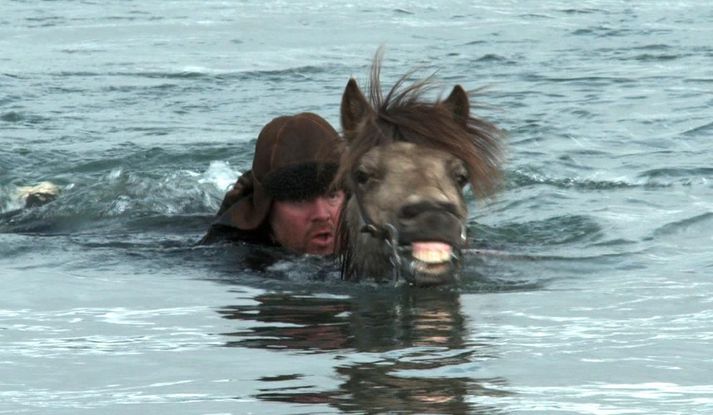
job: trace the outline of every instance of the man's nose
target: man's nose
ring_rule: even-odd
[[[319,221],[327,220],[331,217],[332,211],[331,206],[326,198],[321,197],[317,197],[312,204],[312,219],[315,220],[321,220]]]

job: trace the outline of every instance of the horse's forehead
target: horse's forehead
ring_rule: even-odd
[[[381,178],[380,185],[369,192],[367,204],[381,207],[373,211],[372,216],[387,221],[388,215],[394,212],[392,207],[426,200],[451,203],[457,205],[461,210],[465,209],[460,191],[460,187],[456,186],[452,179],[454,163],[459,163],[459,158],[445,151],[425,146],[402,142],[396,142],[374,148],[367,156],[367,160],[361,160],[377,171]]]
[[[429,171],[432,173],[442,170],[445,165],[450,161],[455,159],[455,157],[444,151],[407,142],[396,142],[382,147],[378,155],[379,161],[382,166],[394,172],[401,171]]]

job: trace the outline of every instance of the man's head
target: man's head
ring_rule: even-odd
[[[311,113],[302,113],[292,116],[283,116],[274,119],[263,128],[257,139],[250,178],[250,189],[219,217],[218,224],[248,231],[270,226],[273,240],[286,248],[298,252],[318,254],[327,254],[334,251],[334,234],[344,193],[332,189],[331,184],[338,166],[342,142],[336,131],[323,118]]]

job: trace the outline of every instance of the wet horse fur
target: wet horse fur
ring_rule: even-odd
[[[446,99],[428,102],[422,97],[435,86],[431,77],[408,84],[408,74],[401,78],[384,97],[379,82],[381,56],[377,54],[372,67],[368,101],[353,78],[347,83],[341,102],[341,122],[346,143],[336,181],[343,184],[350,196],[344,206],[339,227],[337,254],[341,257],[343,279],[373,278],[380,280],[391,278],[396,266],[410,283],[417,285],[437,285],[452,281],[460,266],[460,252],[466,243],[465,233],[468,209],[463,190],[469,183],[476,196],[487,196],[493,193],[499,181],[502,156],[502,133],[495,125],[471,115],[468,94],[457,84]],[[397,243],[402,261],[395,261],[394,249],[389,241]]]

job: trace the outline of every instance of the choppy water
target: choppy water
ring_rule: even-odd
[[[651,2],[588,1],[574,6],[571,2],[359,1],[336,5],[329,2],[121,1],[2,1],[0,17],[0,349],[0,413],[305,414],[329,413],[570,414],[713,414],[713,255],[713,159],[708,142],[713,131],[713,6],[703,1]],[[339,282],[335,265],[321,259],[283,257],[266,269],[253,266],[245,247],[194,247],[218,206],[224,189],[250,164],[254,136],[274,115],[315,110],[337,125],[340,94],[350,75],[365,80],[372,53],[383,42],[387,47],[383,75],[386,86],[411,67],[437,71],[445,86],[487,87],[480,113],[509,131],[506,187],[494,201],[472,202],[471,245],[507,254],[467,257],[462,283],[450,290],[418,290]],[[61,198],[44,207],[10,215],[19,205],[16,189],[47,179],[62,187]]]

